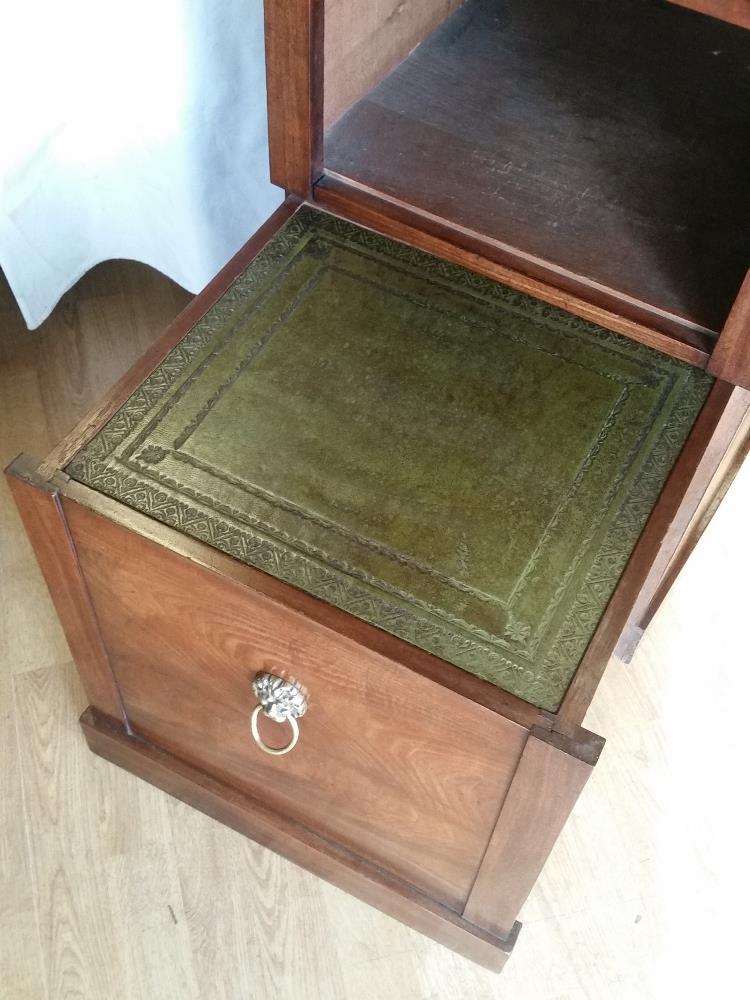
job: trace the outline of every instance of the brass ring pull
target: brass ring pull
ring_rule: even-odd
[[[254,709],[251,716],[251,731],[256,744],[265,752],[272,755],[284,755],[290,752],[295,746],[299,737],[299,727],[295,716],[290,716],[287,720],[292,728],[292,735],[291,739],[286,746],[279,748],[272,747],[265,743],[259,732],[258,723],[259,716],[263,710],[263,704],[258,704]]]
[[[299,737],[299,728],[297,720],[305,713],[307,706],[305,694],[302,688],[294,682],[268,672],[258,672],[253,680],[253,690],[259,701],[251,714],[250,727],[253,738],[260,749],[269,754],[279,756],[289,753],[297,744]],[[291,740],[284,746],[279,748],[270,747],[260,736],[258,722],[261,712],[278,723],[289,722],[292,732]]]

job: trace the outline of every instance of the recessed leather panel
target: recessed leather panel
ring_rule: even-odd
[[[483,277],[305,206],[274,237],[237,281],[66,470],[73,478],[322,598],[548,710],[557,708],[712,382],[705,373]]]

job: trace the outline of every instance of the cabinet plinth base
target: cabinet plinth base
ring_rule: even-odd
[[[90,707],[79,719],[89,748],[98,755],[124,768],[215,819],[296,863],[464,956],[494,971],[500,971],[510,955],[521,927],[517,921],[506,939],[501,939],[464,919],[460,915],[374,864],[279,814],[258,799],[215,779],[160,748],[128,734],[121,724]]]

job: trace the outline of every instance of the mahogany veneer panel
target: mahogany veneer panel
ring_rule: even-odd
[[[263,799],[244,794],[146,741],[128,737],[124,729],[95,710],[89,708],[79,720],[91,750],[234,829],[328,880],[341,888],[493,971],[501,971],[515,945],[521,926],[517,921],[508,937],[500,938],[467,920],[455,911],[438,903],[399,878],[270,809]]]
[[[389,869],[446,904],[460,908],[469,893],[528,733],[522,727],[299,615],[73,503],[65,502],[66,514],[130,722],[135,732],[240,789],[260,795],[267,804]],[[309,710],[301,721],[300,747],[281,759],[262,754],[252,740],[247,722],[256,701],[250,684],[258,669],[292,676],[308,689]],[[275,723],[267,723],[267,740],[278,739]]]
[[[577,798],[589,777],[591,766],[582,760],[575,760],[555,746],[552,739],[542,740],[532,735],[526,746],[502,813],[485,853],[481,870],[463,912],[466,918],[480,923],[494,933],[504,936],[514,926],[515,918],[526,899],[538,873],[538,859],[549,854]],[[525,880],[519,873],[528,873]]]
[[[461,0],[337,0],[324,0],[325,37],[324,68],[324,119],[326,127],[333,124],[348,107],[375,85],[460,4]]]
[[[595,0],[470,0],[339,121],[325,139],[326,168],[438,217],[487,236],[702,327],[718,332],[740,285],[750,254],[750,187],[747,183],[747,152],[750,147],[750,35],[736,27],[652,0],[620,0],[612,5]]]

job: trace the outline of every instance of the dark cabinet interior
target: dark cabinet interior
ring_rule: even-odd
[[[750,254],[750,35],[741,28],[661,0],[468,0],[456,9],[456,3],[395,5],[390,18],[375,24],[373,11],[342,15],[342,4],[329,0],[325,8],[325,171],[473,236],[513,266],[625,313],[630,306],[655,327],[704,342],[720,331],[740,287]],[[436,12],[449,15],[435,28]]]

